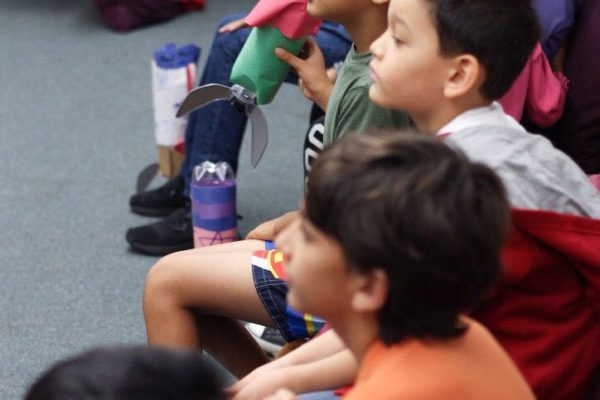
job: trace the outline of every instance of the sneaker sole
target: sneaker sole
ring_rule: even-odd
[[[133,251],[144,254],[149,255],[158,256],[162,256],[179,251],[191,249],[194,247],[193,240],[191,241],[175,245],[165,246],[151,245],[132,242],[129,242],[130,247]]]
[[[145,216],[162,217],[167,216],[176,210],[184,206],[174,207],[166,207],[162,208],[156,207],[131,206],[131,211],[137,214]]]
[[[258,343],[262,350],[274,356],[277,353],[283,348],[283,345],[278,345],[265,340],[254,334],[251,329],[250,330],[246,324],[246,328],[254,340]]]

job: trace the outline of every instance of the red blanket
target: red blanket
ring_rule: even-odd
[[[505,277],[493,295],[472,315],[488,327],[508,352],[524,374],[540,400],[582,400],[594,370],[598,369],[600,361],[600,220],[542,211],[522,210],[513,210],[512,219],[513,227],[503,254]]]

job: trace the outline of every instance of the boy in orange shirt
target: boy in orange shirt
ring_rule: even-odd
[[[547,400],[575,400],[593,398],[585,394],[600,363],[600,318],[600,195],[577,165],[542,137],[528,133],[494,101],[506,92],[522,69],[538,38],[536,15],[528,1],[519,0],[390,0],[387,31],[373,44],[371,99],[381,106],[408,111],[418,129],[461,149],[472,159],[490,166],[503,180],[512,208],[511,236],[503,252],[504,276],[489,297],[471,314],[491,331],[519,368],[539,398]],[[241,381],[242,386],[302,363],[308,350],[317,355],[327,352],[336,334],[332,331],[318,337],[296,351],[257,370]],[[351,373],[323,383],[322,375],[312,374],[308,380],[319,380],[321,388],[335,388],[342,381],[349,382],[356,376]],[[329,371],[340,371],[347,362],[328,363]],[[311,359],[311,369],[333,358],[319,360]]]
[[[277,245],[289,257],[286,263],[289,305],[303,312],[316,313],[326,319],[359,361],[360,367],[355,386],[344,398],[350,400],[359,399],[532,400],[534,396],[515,366],[486,328],[460,313],[477,304],[501,272],[499,256],[508,225],[509,207],[500,179],[488,168],[471,162],[442,143],[429,137],[394,133],[376,136],[366,135],[344,137],[320,156],[311,174],[301,217],[277,237]]]

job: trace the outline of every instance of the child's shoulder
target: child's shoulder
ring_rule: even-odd
[[[483,122],[452,131],[448,137],[448,142],[461,149],[470,158],[475,161],[483,162],[493,167],[497,164],[503,163],[508,159],[512,159],[516,160],[536,154],[545,154],[552,153],[554,150],[550,142],[543,138],[531,135],[523,129],[519,129],[512,126]]]
[[[361,398],[391,399],[416,398],[425,400],[432,399],[498,399],[505,398],[529,400],[533,398],[516,368],[487,329],[473,320],[465,319],[468,328],[465,334],[458,338],[440,341],[436,340],[409,340],[387,347],[380,343],[373,345],[364,361],[356,388],[359,392],[349,399],[360,398],[370,392],[373,395]],[[498,375],[506,379],[503,383],[496,383]]]
[[[578,215],[600,217],[600,196],[585,174],[570,157],[554,147],[549,140],[540,135],[529,133],[519,126],[482,122],[452,131],[447,139],[448,143],[460,149],[473,161],[483,163],[496,171],[502,179],[513,206],[522,208],[548,210]]]
[[[345,89],[346,90],[368,89],[371,83],[369,71],[370,62],[373,54],[369,53],[358,54],[352,47],[347,56],[336,80],[336,87]]]

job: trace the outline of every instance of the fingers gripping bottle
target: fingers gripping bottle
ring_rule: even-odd
[[[194,247],[201,247],[230,242],[237,240],[236,186],[233,169],[225,162],[214,163],[206,161],[194,168],[190,191],[192,207],[192,216],[194,239]]]

